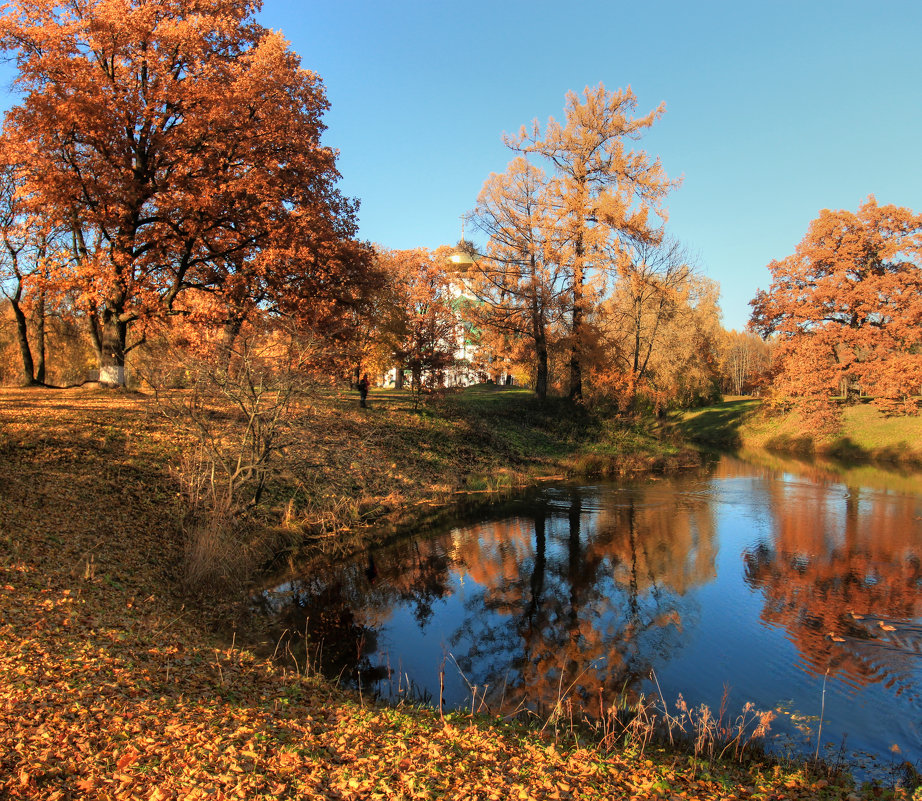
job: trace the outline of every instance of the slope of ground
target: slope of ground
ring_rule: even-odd
[[[841,430],[831,436],[812,433],[796,410],[783,413],[767,414],[761,411],[760,400],[748,398],[733,398],[709,407],[682,412],[674,421],[675,429],[687,440],[714,447],[729,448],[762,448],[781,452],[825,455],[855,460],[912,465],[922,464],[922,416],[886,415],[868,402],[843,408]]]
[[[174,433],[141,396],[85,392],[0,392],[0,797],[15,799],[208,799],[677,798],[846,798],[849,791],[787,771],[725,765],[706,767],[652,748],[606,753],[576,746],[565,732],[530,733],[514,726],[410,708],[376,708],[300,671],[219,643],[181,586],[183,505],[169,470],[188,443]],[[383,432],[364,423],[348,398],[316,421],[343,437],[338,453],[359,449],[344,431]],[[465,453],[475,465],[503,463],[501,457],[479,453],[474,439]],[[433,428],[452,424],[439,415]],[[376,456],[387,452],[378,442]]]

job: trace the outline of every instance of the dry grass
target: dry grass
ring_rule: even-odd
[[[603,754],[589,747],[563,748],[515,726],[420,710],[372,708],[324,683],[216,640],[202,606],[191,606],[183,588],[183,498],[169,469],[189,445],[139,395],[104,392],[0,391],[0,627],[0,797],[15,799],[248,799],[587,798],[722,798],[740,786],[764,798],[844,798],[846,790],[821,785],[802,772],[720,766],[707,774],[686,769],[686,757],[649,746],[642,757],[630,749]],[[388,437],[392,425],[414,423],[405,410],[374,411],[364,418],[346,397],[329,399],[329,418],[312,443],[333,443],[345,430]],[[365,463],[367,499],[383,498],[389,482],[378,483],[380,445],[374,443]],[[405,467],[404,498],[423,497],[423,477]],[[339,448],[337,466],[347,458]]]

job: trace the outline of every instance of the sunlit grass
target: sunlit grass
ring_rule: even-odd
[[[886,415],[870,403],[860,403],[843,408],[842,428],[834,435],[819,435],[812,432],[796,409],[782,414],[773,414],[763,411],[759,399],[733,398],[716,405],[680,413],[673,422],[675,428],[681,435],[694,442],[720,447],[764,448],[795,453],[832,455],[840,458],[898,463],[922,463],[922,416]]]

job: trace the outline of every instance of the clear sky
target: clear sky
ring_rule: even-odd
[[[630,85],[638,97],[638,115],[665,101],[666,113],[637,146],[662,159],[668,174],[685,180],[667,201],[670,228],[697,256],[702,272],[720,283],[725,326],[740,329],[748,318],[748,301],[770,282],[766,264],[791,253],[821,208],[855,209],[867,195],[922,212],[922,3],[917,0],[763,0],[756,2],[633,1],[441,0],[266,0],[259,21],[285,33],[304,65],[324,78],[330,103],[325,142],[339,149],[343,192],[361,200],[361,237],[394,248],[453,244],[460,236],[460,216],[473,207],[482,184],[491,172],[502,172],[512,157],[500,138],[534,119],[562,118],[566,92],[603,83],[610,91]]]

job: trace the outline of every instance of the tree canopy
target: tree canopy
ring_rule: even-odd
[[[777,340],[775,392],[782,397],[823,403],[832,394],[843,390],[848,397],[864,391],[885,405],[902,404],[909,410],[916,406],[908,400],[919,392],[922,381],[922,217],[907,208],[878,204],[872,196],[855,212],[822,210],[793,255],[769,265],[773,281],[768,291],[760,291],[751,303],[753,310],[750,326],[764,337],[772,336]]]
[[[550,118],[543,132],[536,121],[515,136],[506,136],[506,144],[514,150],[543,159],[552,170],[548,195],[558,243],[557,260],[567,272],[570,349],[569,395],[581,399],[584,353],[587,347],[586,317],[594,310],[600,295],[586,285],[602,272],[616,269],[620,260],[629,256],[616,244],[624,238],[655,242],[661,235],[660,227],[666,216],[661,202],[677,182],[668,179],[659,160],[650,158],[644,151],[628,149],[628,142],[636,140],[664,113],[664,105],[639,118],[633,116],[638,101],[630,88],[609,93],[602,84],[594,88],[587,87],[582,98],[571,92],[567,93],[564,123]]]
[[[297,311],[309,297],[312,313],[352,302],[370,256],[354,243],[356,204],[338,193],[335,151],[321,144],[322,116],[328,105],[320,78],[302,67],[281,36],[258,25],[253,18],[257,3],[226,0],[76,0],[63,6],[47,0],[13,0],[0,19],[0,44],[16,55],[21,102],[8,113],[5,126],[10,158],[21,172],[26,193],[51,221],[67,225],[73,236],[73,257],[54,275],[54,286],[73,290],[89,319],[100,358],[102,380],[122,383],[129,325],[153,315],[175,311],[177,298],[190,287],[225,294],[230,316],[244,314],[246,303],[284,303]]]

